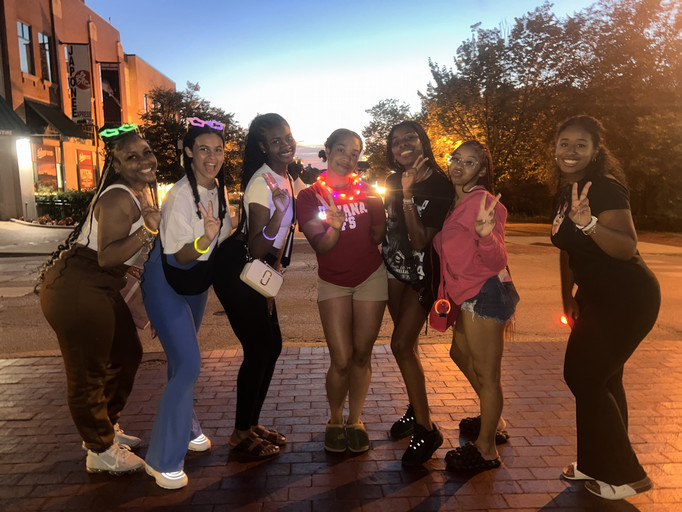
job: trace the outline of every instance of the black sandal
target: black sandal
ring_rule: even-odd
[[[251,429],[256,435],[277,446],[283,446],[288,442],[285,436],[274,429],[270,430],[260,425],[259,425]]]
[[[466,444],[448,452],[445,458],[447,469],[459,472],[478,472],[498,468],[502,464],[498,456],[496,459],[488,460],[484,459],[474,443],[470,442]]]
[[[253,460],[257,460],[269,458],[279,454],[280,450],[279,447],[264,439],[252,432],[240,442],[234,446],[230,446],[231,453],[242,458]]]
[[[480,433],[481,423],[480,415],[476,417],[467,417],[462,419],[459,424],[459,428],[461,436],[476,439]],[[507,430],[497,429],[495,436],[495,444],[498,445],[505,444],[511,438]]]

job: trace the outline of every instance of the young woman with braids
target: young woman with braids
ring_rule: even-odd
[[[244,358],[238,374],[235,427],[229,442],[232,453],[245,458],[261,459],[277,455],[287,438],[275,430],[270,430],[259,424],[260,414],[282,346],[282,340],[274,298],[266,298],[240,280],[239,275],[246,261],[243,243],[238,241],[238,237],[247,239],[250,256],[264,260],[276,268],[288,266],[293,240],[294,199],[297,188],[286,170],[295,158],[296,144],[288,124],[279,114],[269,113],[255,117],[248,130],[244,152],[241,185],[243,196],[242,220],[233,237],[221,246],[217,258],[214,289],[226,312],[231,325],[243,348]],[[277,184],[270,189],[265,177],[273,180]]]
[[[385,215],[381,198],[358,179],[356,171],[359,158],[362,152],[362,142],[358,134],[346,129],[337,129],[329,136],[321,156],[329,164],[315,184],[299,194],[298,219],[306,238],[317,254],[318,268],[318,308],[330,356],[330,365],[326,378],[327,397],[330,409],[330,417],[326,425],[324,447],[329,452],[364,452],[370,449],[369,436],[360,418],[371,380],[371,355],[381,324],[388,296],[386,271],[378,247],[385,235]],[[344,423],[343,412],[348,397],[348,416]]]
[[[551,234],[551,241],[560,249],[561,290],[564,310],[571,326],[564,363],[564,377],[576,401],[577,460],[564,468],[563,477],[570,480],[585,480],[587,490],[605,499],[617,500],[648,491],[654,486],[637,458],[628,437],[628,412],[623,380],[624,365],[654,325],[658,315],[661,299],[658,281],[637,251],[637,236],[633,222],[623,169],[604,144],[604,128],[598,120],[585,114],[566,119],[557,129],[555,143],[555,159],[562,186],[557,199],[557,211]]]
[[[434,299],[431,291],[432,267],[438,267],[431,245],[432,238],[440,230],[453,198],[453,189],[448,177],[440,168],[433,154],[427,134],[417,122],[405,120],[392,128],[387,139],[387,155],[390,166],[396,171],[387,178],[385,202],[388,229],[383,248],[383,257],[389,273],[389,297],[388,306],[394,325],[391,341],[391,348],[404,380],[408,392],[409,404],[406,413],[392,425],[390,433],[396,439],[412,436],[410,444],[402,458],[403,465],[411,466],[420,465],[427,461],[442,443],[443,439],[435,424],[431,421],[424,374],[418,350],[418,337]]]
[[[142,285],[147,313],[167,356],[169,379],[160,402],[146,457],[146,470],[161,488],[174,489],[187,485],[189,479],[183,470],[186,451],[204,452],[211,447],[210,440],[203,434],[196,415],[193,410],[194,384],[200,372],[201,358],[197,337],[207,302],[208,289],[195,295],[180,295],[167,281],[162,262],[162,249],[169,264],[186,270],[200,262],[208,260],[218,243],[231,233],[231,223],[226,201],[223,168],[225,142],[222,123],[192,118],[183,141],[183,164],[186,175],[173,186],[163,202],[160,229],[160,243],[157,242],[145,266]]]
[[[87,450],[86,467],[88,472],[124,473],[139,470],[145,462],[128,450],[141,444],[138,438],[124,434],[118,427],[118,419],[130,393],[142,355],[142,347],[130,312],[120,293],[125,284],[125,275],[130,265],[141,266],[158,229],[161,214],[155,204],[156,171],[157,161],[148,144],[133,125],[128,124],[117,128],[102,130],[100,134],[105,143],[106,159],[99,188],[85,215],[63,245],[52,256],[38,278],[42,281],[40,297],[42,311],[57,335],[67,375],[67,400],[73,420]]]
[[[500,195],[493,196],[494,182],[492,158],[486,145],[474,140],[469,140],[460,145],[448,158],[450,177],[455,188],[455,199],[441,231],[434,238],[433,244],[441,259],[441,279],[452,306],[461,308],[454,325],[450,356],[467,379],[479,398],[480,416],[476,421],[475,440],[448,452],[445,459],[448,469],[461,472],[472,472],[492,469],[501,466],[496,444],[507,440],[507,436],[497,430],[502,426],[503,393],[501,383],[501,362],[506,328],[510,326],[519,297],[507,270],[507,255],[504,238],[504,227],[507,215],[506,209],[499,201]],[[460,422],[460,433],[465,434],[462,426]]]

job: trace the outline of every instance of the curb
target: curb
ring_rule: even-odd
[[[27,226],[43,228],[60,229],[64,229],[73,230],[77,226],[76,224],[68,226],[63,225],[41,224],[29,222],[14,218],[10,218],[9,221],[22,225]]]

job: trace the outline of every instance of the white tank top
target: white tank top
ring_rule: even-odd
[[[88,216],[84,226],[76,242],[81,245],[97,252],[98,248],[97,244],[98,236],[98,222],[93,214]],[[105,189],[100,195],[100,197],[109,191],[116,188],[124,189],[129,192],[139,210],[141,211],[141,207],[137,198],[127,186],[120,184],[112,184]],[[140,215],[139,219],[132,224],[129,234],[130,235],[142,226],[144,222],[144,218]],[[129,266],[135,264],[138,259],[142,257],[142,248],[138,252],[124,263]],[[142,266],[143,261],[140,261],[136,266]]]

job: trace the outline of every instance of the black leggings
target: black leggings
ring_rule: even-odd
[[[564,377],[576,400],[577,455],[577,465],[580,471],[594,478],[613,485],[621,485],[638,481],[647,476],[633,450],[628,437],[628,416],[626,396],[622,381],[624,365],[637,347],[655,324],[660,305],[660,291],[657,280],[647,268],[634,279],[624,279],[629,286],[626,290],[612,282],[609,286],[596,287],[590,291],[578,289],[576,298],[580,308],[580,313],[568,341],[564,367]]]
[[[277,360],[282,350],[282,338],[278,322],[276,307],[273,300],[272,313],[269,313],[267,299],[240,280],[239,273],[243,264],[238,261],[228,261],[218,255],[218,270],[214,282],[214,290],[226,312],[231,325],[243,348],[244,358],[238,374],[237,387],[237,404],[235,428],[239,430],[247,430],[253,425],[259,424],[259,416],[271,382]]]

